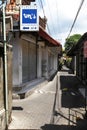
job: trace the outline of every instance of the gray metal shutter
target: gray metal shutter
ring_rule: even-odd
[[[22,46],[22,68],[23,66],[22,70],[23,68],[22,74],[22,78],[24,83],[25,82],[30,81],[36,78],[36,45],[35,45],[31,43],[29,43],[25,41]]]
[[[32,44],[30,44],[29,53],[30,54],[29,57],[29,80],[32,80],[36,78],[36,45]]]

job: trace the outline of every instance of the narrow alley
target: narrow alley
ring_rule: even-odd
[[[0,0],[0,130],[87,130],[87,27],[87,17],[86,13],[87,5],[87,1],[83,0],[72,1],[66,0],[67,1],[61,0],[62,1],[54,0],[4,0]]]
[[[83,96],[80,92],[79,90],[80,88],[84,89],[84,87],[76,77],[71,72],[70,74],[70,70],[64,67],[62,70],[57,73],[53,80],[49,82],[45,85],[42,87],[40,87],[33,91],[33,93],[28,97],[24,99],[13,100],[12,120],[9,126],[9,130],[19,130],[17,129],[26,130],[69,130],[86,130],[87,128],[87,124],[86,126],[87,120],[87,119],[84,119],[84,116],[86,107],[85,100]]]

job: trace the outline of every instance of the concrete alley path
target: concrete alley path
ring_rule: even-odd
[[[49,83],[42,87],[38,89],[38,88],[27,98],[19,100],[13,100],[13,106],[12,117],[12,121],[10,125],[9,126],[9,130],[15,129],[16,130],[20,129],[23,130],[37,129],[41,129],[41,126],[44,126],[46,124],[50,124],[52,116],[53,107],[54,103],[54,99],[56,90],[56,81],[57,81],[56,79],[57,75],[52,82],[51,80]]]
[[[48,129],[53,130],[87,130],[87,119],[84,119],[83,117],[85,113],[85,100],[81,93],[80,93],[79,89],[82,88],[83,90],[84,86],[80,81],[79,81],[75,75],[71,74],[70,70],[67,68],[65,67],[61,70],[63,71],[58,72],[58,86],[56,98],[55,101],[56,99],[56,104],[55,106],[53,120],[53,124],[47,125],[46,124],[43,128],[43,130],[50,130]]]
[[[83,119],[83,116],[85,112],[85,102],[84,98],[79,91],[79,88],[83,88],[84,87],[75,76],[75,75],[68,73],[70,72],[67,68],[63,68],[63,70],[57,73],[57,74],[54,79],[44,86],[38,89],[34,90],[33,94],[31,95],[27,98],[20,100],[13,100],[12,123],[9,125],[9,130],[20,130],[18,129],[25,130],[87,130],[87,120]]]

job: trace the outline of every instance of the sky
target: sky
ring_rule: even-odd
[[[48,25],[46,30],[49,34],[50,35],[55,39],[59,41],[62,45],[63,47],[65,43],[65,40],[68,36],[69,33],[74,20],[77,13],[77,12],[82,0],[40,0],[36,0],[37,5],[39,10],[39,15],[42,17],[44,17],[44,15],[47,17],[47,25]],[[74,26],[70,35],[70,36],[74,34],[79,34],[83,35],[87,30],[87,0],[84,0],[84,2],[78,16]],[[42,10],[41,2],[42,1],[43,7],[43,8]],[[44,9],[44,13],[43,12]],[[49,30],[51,31],[48,31]]]
[[[39,13],[39,17],[40,15],[43,19],[44,15],[45,15],[47,19],[47,26],[46,30],[50,36],[59,41],[62,45],[63,47],[65,43],[65,40],[68,36],[72,25],[76,15],[79,7],[81,3],[82,0],[35,0],[36,3],[38,8]],[[84,0],[84,2],[78,16],[74,26],[70,35],[76,34],[80,34],[83,35],[86,31],[87,33],[87,0]],[[43,10],[42,8],[43,5]],[[1,0],[0,1],[1,3]]]

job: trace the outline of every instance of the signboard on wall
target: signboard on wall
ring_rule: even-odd
[[[38,10],[36,5],[22,5],[20,8],[20,30],[23,31],[38,31],[39,29],[39,21]]]
[[[87,41],[85,41],[84,44],[84,58],[87,58]]]

